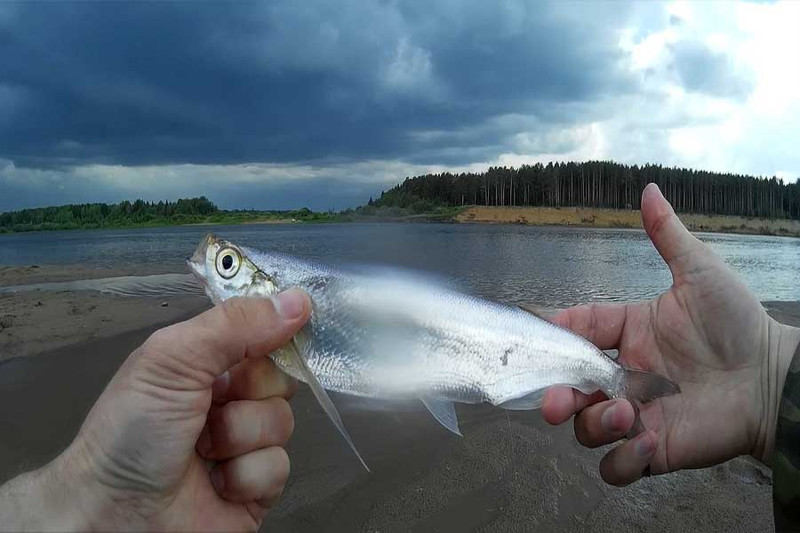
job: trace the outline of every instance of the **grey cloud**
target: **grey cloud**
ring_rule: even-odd
[[[701,42],[695,41],[682,41],[672,46],[675,69],[683,85],[687,90],[706,94],[714,96],[744,99],[749,95],[753,88],[752,82],[736,72],[730,58],[724,54],[714,52]]]
[[[16,167],[11,161],[0,159],[0,211],[45,205],[92,202],[117,202],[127,199],[140,198],[151,202],[171,198],[205,195],[224,208],[280,209],[306,207],[316,210],[341,209],[361,204],[368,198],[393,185],[395,180],[375,173],[380,169],[369,165],[333,165],[323,168],[286,166],[270,169],[254,168],[255,178],[249,178],[247,169],[225,166],[208,168],[204,166],[171,167],[154,180],[150,175],[154,167],[142,167],[128,170],[123,177],[115,176],[116,167],[101,167],[89,170],[85,167],[62,171],[24,168]],[[140,184],[130,182],[131,176],[141,175]]]
[[[618,107],[598,105],[612,95],[616,100],[641,89],[623,66],[617,31],[629,23],[631,7],[585,3],[578,12],[567,3],[427,1],[371,2],[347,0],[340,2],[274,0],[270,2],[0,4],[0,158],[15,162],[16,172],[0,172],[0,211],[23,206],[86,201],[117,201],[137,195],[146,199],[205,194],[225,207],[287,207],[338,208],[359,204],[388,184],[385,179],[353,180],[345,165],[361,161],[400,161],[406,164],[460,166],[487,161],[521,146],[556,153],[571,151],[578,141],[571,132],[582,124],[613,115]],[[156,185],[133,177],[126,188],[110,180],[94,182],[76,179],[73,170],[95,165],[234,165],[246,162],[328,166],[312,180],[271,179],[264,182],[174,181],[168,176]]]
[[[110,186],[98,187],[93,184],[78,183],[74,184],[64,183],[48,187],[32,187],[28,184],[0,182],[3,193],[0,197],[0,212],[30,207],[90,202],[104,202],[115,203],[127,199],[139,198],[149,201],[156,201],[171,198],[206,195],[220,207],[232,209],[286,209],[308,207],[314,210],[342,209],[362,204],[371,196],[377,197],[388,184],[375,184],[353,183],[343,177],[316,179],[310,191],[309,184],[289,181],[247,184],[199,186],[192,193],[168,191],[140,191],[133,195],[122,189]]]
[[[429,2],[372,3],[352,1],[333,4],[323,2],[217,3],[137,3],[20,5],[0,36],[0,82],[28,95],[22,109],[26,118],[0,124],[0,156],[11,158],[20,166],[52,168],[90,162],[115,164],[234,163],[245,161],[305,161],[328,158],[406,158],[431,147],[417,142],[411,132],[422,130],[462,131],[509,112],[537,115],[566,102],[591,101],[607,93],[633,91],[634,84],[618,67],[620,56],[612,28],[624,23],[625,11],[589,5],[576,14],[559,5],[532,5],[526,2],[487,3]],[[461,164],[476,155],[476,146],[466,145]],[[441,146],[457,154],[460,144]]]

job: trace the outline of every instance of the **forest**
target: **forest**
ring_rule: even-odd
[[[68,229],[110,227],[121,227],[137,225],[162,225],[180,223],[189,223],[200,220],[219,211],[217,207],[205,197],[181,199],[174,202],[167,201],[147,202],[141,200],[121,202],[117,204],[91,203],[27,209],[11,212],[0,213],[0,230],[15,231],[50,229]]]
[[[173,201],[146,202],[142,200],[124,201],[116,204],[92,203],[28,209],[11,212],[0,213],[0,233],[47,230],[102,228],[116,228],[140,226],[162,226],[201,223],[235,224],[243,222],[280,220],[317,221],[326,220],[332,216],[327,213],[315,213],[306,208],[289,211],[259,211],[243,210],[229,211],[221,210],[206,197],[202,196],[198,198],[181,199]]]
[[[503,206],[595,207],[617,209],[639,209],[642,189],[650,182],[656,182],[677,212],[744,216],[748,217],[800,219],[800,183],[787,184],[781,179],[665,167],[658,165],[626,165],[608,161],[590,161],[581,163],[572,162],[525,165],[518,168],[492,167],[483,173],[435,174],[406,178],[404,182],[382,193],[381,197],[371,201],[363,211],[367,214],[393,208],[422,213],[436,206],[457,206],[470,205]]]

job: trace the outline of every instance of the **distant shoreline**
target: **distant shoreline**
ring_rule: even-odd
[[[74,228],[33,228],[22,231],[0,230],[0,235],[47,231],[66,231],[76,229],[120,229],[157,228],[183,226],[303,224],[370,222],[498,224],[517,224],[521,225],[604,228],[642,228],[640,211],[574,207],[522,207],[466,206],[458,208],[449,208],[447,213],[425,213],[390,216],[372,216],[348,214],[315,213],[313,219],[275,218],[259,214],[249,217],[239,214],[229,217],[217,215],[206,220],[198,220],[186,223],[156,224],[152,223]],[[681,220],[691,231],[736,234],[800,237],[800,221],[789,219],[764,219],[735,216],[677,213]]]
[[[594,208],[564,207],[499,207],[471,206],[465,208],[453,218],[459,223],[507,224],[567,226],[605,228],[642,228],[640,210],[621,210]],[[800,237],[800,221],[788,219],[763,219],[732,216],[677,213],[680,219],[692,231],[722,233]]]
[[[248,217],[239,214],[229,217],[216,215],[194,220],[190,222],[151,222],[136,224],[93,225],[81,226],[57,227],[32,227],[19,230],[11,230],[4,228],[0,228],[0,236],[4,235],[54,231],[94,230],[115,229],[120,230],[146,228],[183,227],[202,226],[227,225],[262,224],[293,224],[339,222],[347,222],[341,217],[325,213],[318,214],[318,218],[311,220],[306,220],[290,218],[274,218],[258,214]]]

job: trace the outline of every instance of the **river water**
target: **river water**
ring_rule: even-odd
[[[176,273],[187,273],[184,261],[205,233],[212,231],[236,243],[266,250],[279,251],[336,265],[361,264],[391,265],[427,272],[464,291],[511,304],[532,304],[554,308],[585,302],[637,300],[651,298],[670,286],[671,276],[644,232],[639,230],[536,227],[513,225],[405,224],[371,224],[257,225],[177,227],[122,230],[93,230],[0,235],[0,265],[63,264],[110,267],[154,266]],[[800,300],[800,239],[766,236],[697,234],[734,269],[761,300]],[[161,281],[155,277],[138,285],[153,290]],[[162,283],[183,291],[169,276]]]

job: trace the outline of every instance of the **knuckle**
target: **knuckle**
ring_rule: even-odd
[[[296,393],[298,386],[296,380],[281,370],[269,359],[271,370],[268,378],[274,390],[274,395],[287,399],[291,398]]]
[[[282,491],[287,481],[290,474],[290,460],[287,453],[283,447],[275,447],[272,455],[273,467],[273,476],[271,489],[273,494],[280,494]]]
[[[588,448],[594,448],[596,447],[592,441],[588,437],[585,427],[576,420],[574,430],[576,438],[581,445]]]
[[[226,405],[220,409],[216,410],[216,414],[212,419],[215,426],[219,434],[226,435],[236,426],[236,408],[237,404],[232,402]]]
[[[591,412],[584,411],[575,416],[574,423],[574,431],[576,438],[580,444],[588,448],[594,449],[604,444],[603,440],[598,432],[595,428],[597,421],[591,419]]]
[[[266,412],[261,418],[261,425],[259,434],[259,442],[266,445],[272,444],[273,445],[283,444],[287,442],[293,431],[294,427],[294,419],[291,409],[286,401],[281,398],[271,398],[266,401]]]
[[[274,401],[276,405],[276,423],[278,431],[278,436],[281,442],[287,442],[294,430],[294,419],[292,410],[288,402],[282,398],[275,398]]]
[[[641,477],[642,467],[637,460],[631,457],[626,449],[626,445],[622,445],[615,448],[605,455],[601,461],[600,466],[600,471],[602,479],[607,483],[614,486],[623,487],[635,482]]]
[[[260,515],[262,520],[272,509],[276,504],[281,493],[258,499],[256,502],[260,508]]]
[[[615,486],[623,486],[623,485],[617,472],[614,465],[614,449],[601,459],[600,466],[600,470],[601,478],[608,484]]]
[[[270,357],[266,355],[259,357],[258,367],[259,371],[257,372],[253,372],[251,376],[254,382],[254,390],[258,390],[263,393],[268,394],[275,384],[281,385],[280,376],[276,366]]]

